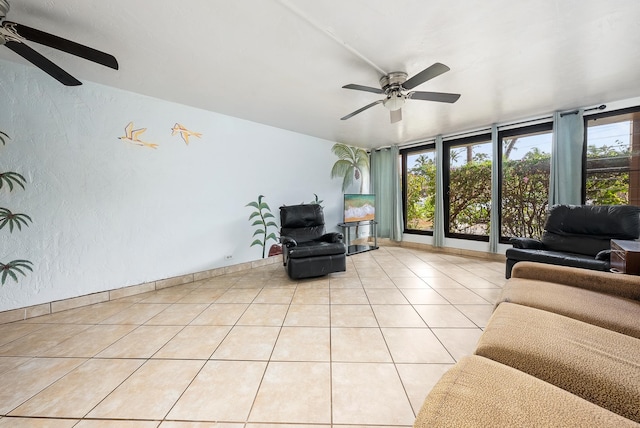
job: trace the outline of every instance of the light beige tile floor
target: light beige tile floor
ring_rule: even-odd
[[[447,369],[463,356],[471,353],[492,311],[493,304],[504,283],[504,263],[397,247],[382,247],[378,250],[347,257],[347,272],[299,282],[288,279],[280,263],[14,323],[0,326],[0,427],[253,428],[342,427],[410,427],[427,393]]]

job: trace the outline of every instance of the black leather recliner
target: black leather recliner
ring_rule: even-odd
[[[343,241],[343,234],[334,232],[326,233],[323,209],[319,204],[301,204],[303,205],[284,206],[280,207],[280,216],[281,224],[280,239],[283,246],[283,262],[290,279],[296,279],[322,276],[330,273],[346,271],[346,247]]]
[[[512,247],[506,251],[506,278],[510,278],[513,266],[520,261],[530,261],[583,268],[594,270],[610,271],[610,239],[635,240],[640,236],[640,207],[621,205],[599,206],[575,205],[556,205],[551,208],[548,215],[541,240],[526,238],[511,238]]]

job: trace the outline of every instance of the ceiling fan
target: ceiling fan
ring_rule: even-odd
[[[381,89],[354,84],[349,84],[342,87],[344,88],[369,92],[386,95],[385,99],[379,100],[365,106],[341,118],[341,120],[346,120],[378,104],[382,103],[390,112],[391,123],[395,123],[402,120],[402,107],[407,99],[411,99],[450,103],[454,103],[460,98],[460,94],[433,92],[409,91],[417,86],[450,70],[446,65],[440,63],[436,63],[407,80],[407,73],[403,72],[392,72],[380,78]]]
[[[4,20],[10,8],[7,0],[0,0],[0,45],[4,45],[63,84],[69,86],[75,86],[83,84],[58,66],[25,44],[26,40],[48,46],[117,70],[119,64],[114,56],[57,36],[21,24]]]

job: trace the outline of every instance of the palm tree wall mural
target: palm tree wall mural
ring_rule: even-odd
[[[343,192],[356,181],[360,180],[360,189],[359,193],[363,193],[364,180],[363,175],[368,173],[369,169],[369,155],[364,149],[355,147],[340,143],[336,143],[331,150],[339,159],[333,166],[331,172],[331,178],[343,178],[342,189]]]
[[[26,276],[25,270],[32,271],[31,262],[27,260],[18,259],[8,262],[0,262],[0,284],[4,285],[6,281],[9,277],[17,282],[18,278],[17,273]],[[7,225],[9,228],[9,233],[13,233],[14,229],[18,230],[22,230],[22,226],[28,226],[32,220],[28,215],[20,213],[14,213],[8,209],[0,207],[0,230],[4,229]],[[26,179],[19,173],[9,171],[0,173],[0,190],[7,188],[10,193],[18,186],[25,190]],[[6,145],[6,140],[10,139],[6,133],[0,131],[0,144]]]

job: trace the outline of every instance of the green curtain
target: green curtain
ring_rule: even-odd
[[[498,253],[498,245],[500,237],[499,216],[501,205],[499,182],[499,167],[500,163],[498,133],[497,125],[493,124],[491,129],[492,143],[492,152],[493,154],[491,180],[492,191],[490,219],[489,251],[493,253]]]
[[[371,153],[371,187],[372,191],[376,196],[376,215],[378,236],[382,238],[389,238],[395,241],[401,241],[403,230],[402,201],[399,161],[399,149],[396,144],[390,148],[376,150]]]
[[[549,206],[560,204],[571,204],[578,205],[582,203],[582,164],[584,140],[584,133],[583,110],[579,110],[578,113],[562,115],[556,111],[554,115],[553,135],[550,174]]]
[[[435,140],[436,156],[436,190],[435,207],[433,231],[433,247],[444,247],[444,210],[445,196],[443,186],[443,162],[444,158],[443,141],[442,135],[438,135]]]

